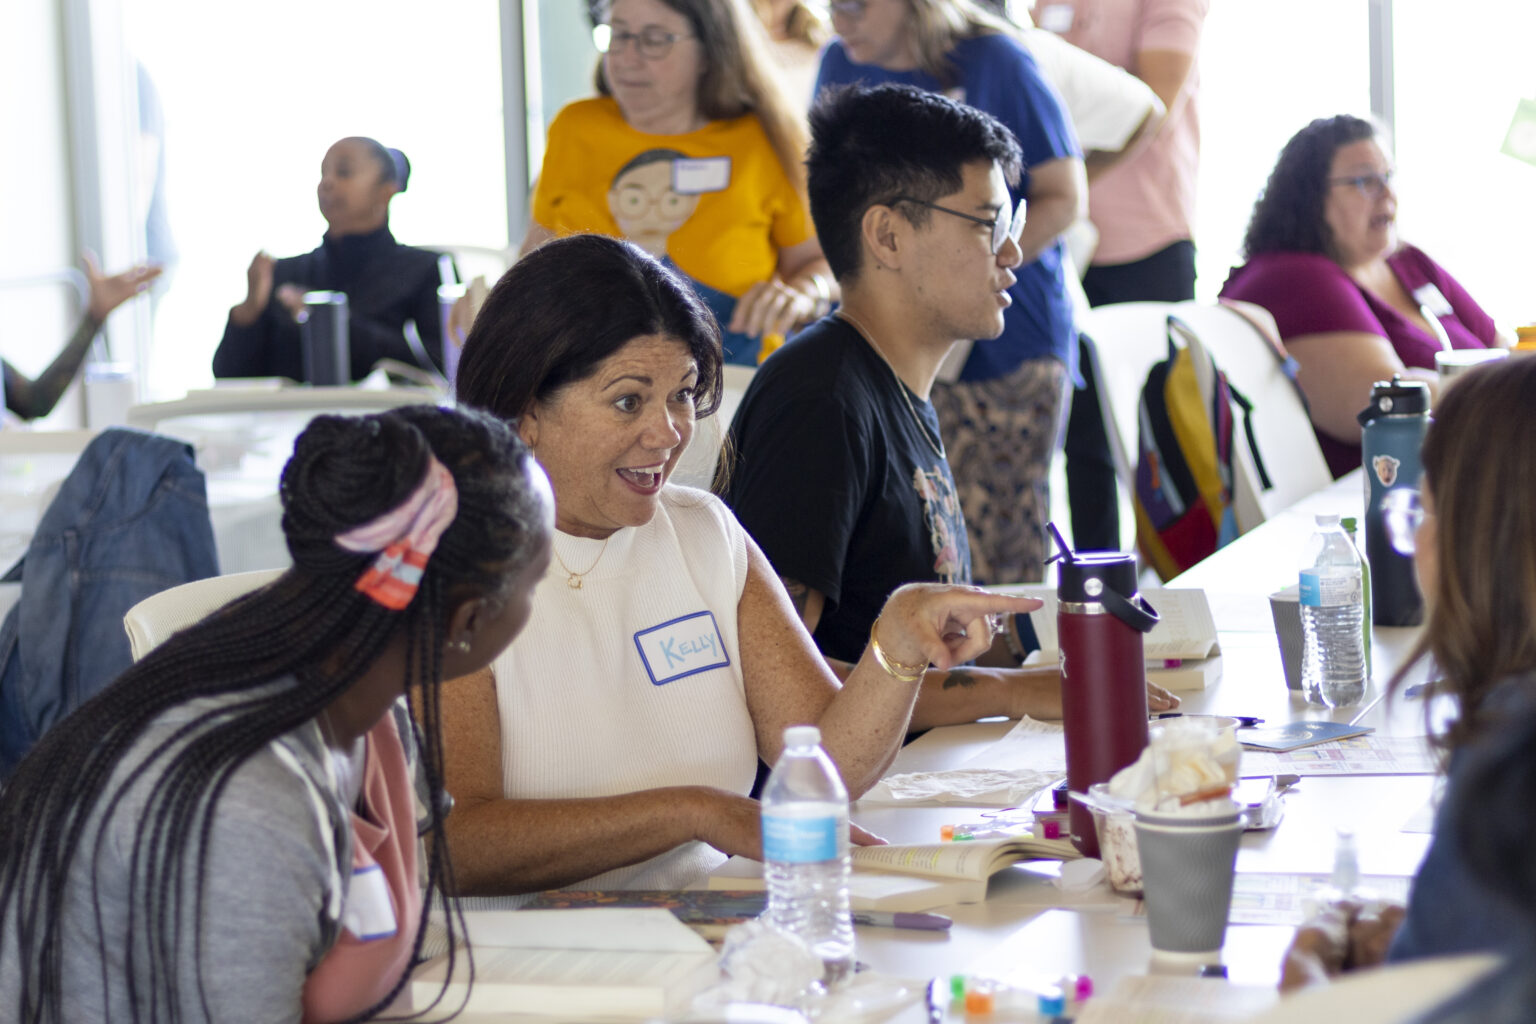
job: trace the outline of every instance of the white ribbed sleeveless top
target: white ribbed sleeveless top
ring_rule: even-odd
[[[493,665],[501,721],[504,794],[512,798],[563,798],[603,796],[676,785],[705,785],[748,794],[758,765],[755,734],[746,703],[738,644],[737,611],[747,575],[746,533],[723,503],[706,492],[671,485],[661,492],[659,511],[649,524],[616,532],[599,558],[603,542],[557,532],[553,544],[566,565],[578,571],[596,563],[577,590],[568,586],[567,574],[555,560],[535,591],[529,625]],[[703,843],[691,842],[648,861],[608,872],[573,886],[583,888],[681,888],[694,882],[726,858]],[[537,835],[516,839],[537,845]]]

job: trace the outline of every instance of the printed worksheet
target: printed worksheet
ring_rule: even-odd
[[[1315,895],[1329,887],[1330,876],[1324,873],[1300,874],[1238,873],[1235,877],[1229,915],[1229,924],[1299,926],[1306,920]],[[1400,903],[1406,903],[1412,878],[1399,876],[1361,876],[1357,891],[1362,898],[1391,900]],[[1122,899],[1119,911],[1121,917],[1145,917],[1145,904],[1140,898]]]
[[[1244,775],[1265,775],[1283,773],[1317,776],[1416,774],[1434,774],[1437,770],[1437,758],[1425,737],[1405,737],[1370,734],[1280,753],[1246,750],[1242,753],[1241,770]]]
[[[1055,776],[1064,774],[1066,770],[1064,729],[1060,723],[1037,721],[1025,716],[1003,737],[965,762],[961,767],[983,767],[996,770],[1009,771],[1027,770]]]
[[[1260,874],[1238,873],[1235,878],[1229,921],[1234,924],[1258,924],[1295,926],[1304,923],[1310,897],[1326,888],[1330,880],[1329,874]],[[1406,904],[1411,878],[1398,876],[1362,876],[1358,888],[1361,893]]]

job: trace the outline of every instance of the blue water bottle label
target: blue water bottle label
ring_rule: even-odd
[[[762,817],[763,843],[765,860],[792,863],[812,863],[833,860],[839,856],[839,820],[836,816],[814,817],[791,817],[775,815],[765,811]]]

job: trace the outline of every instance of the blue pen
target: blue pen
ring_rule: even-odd
[[[932,931],[947,930],[952,926],[952,919],[941,914],[868,911],[852,913],[853,924],[860,925],[890,927]]]

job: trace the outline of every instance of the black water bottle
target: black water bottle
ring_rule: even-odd
[[[1386,528],[1383,502],[1393,490],[1418,489],[1421,472],[1420,451],[1430,419],[1430,400],[1427,385],[1418,381],[1405,381],[1395,374],[1392,380],[1374,383],[1370,405],[1357,416],[1362,428],[1362,460],[1364,471],[1366,556],[1370,566],[1372,623],[1381,626],[1413,626],[1422,622],[1422,599],[1418,590],[1412,556],[1401,554],[1393,547]]]
[[[337,291],[312,291],[303,294],[305,309],[300,321],[302,368],[305,381],[316,386],[347,385],[351,380],[348,303],[347,294]]]

